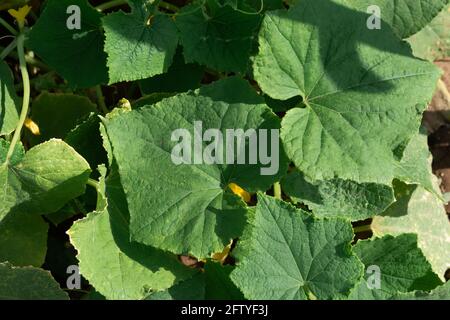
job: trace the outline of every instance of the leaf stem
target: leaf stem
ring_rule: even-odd
[[[95,9],[101,12],[112,8],[114,7],[124,5],[129,3],[125,0],[113,0],[99,5],[95,7]]]
[[[8,164],[10,159],[13,154],[16,145],[20,138],[22,129],[28,113],[30,98],[30,81],[25,58],[25,53],[24,44],[25,36],[22,32],[17,38],[17,50],[19,58],[19,63],[23,84],[23,99],[21,112],[18,123],[16,128],[10,145],[8,151],[5,161],[6,164]]]
[[[97,191],[99,188],[99,182],[93,179],[89,178],[87,181],[87,185],[88,185],[96,189]]]
[[[0,54],[0,60],[2,60],[4,59],[16,48],[17,44],[17,38],[15,38],[7,47],[3,49],[3,50]]]
[[[273,186],[274,193],[274,197],[277,199],[283,200],[282,199],[282,195],[281,186],[279,182],[275,182]]]
[[[371,231],[371,225],[369,224],[370,225],[366,225],[358,226],[353,228],[354,232],[354,233],[358,233]]]
[[[103,93],[100,85],[95,86],[95,87],[97,98],[98,105],[100,106],[102,112],[105,114],[109,113],[109,111],[106,105]]]
[[[7,21],[0,17],[0,24],[4,26],[10,33],[16,36],[18,35],[17,29],[16,31]]]

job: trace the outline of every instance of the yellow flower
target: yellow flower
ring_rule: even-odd
[[[26,16],[28,15],[31,10],[31,7],[27,5],[25,5],[17,10],[13,9],[9,9],[8,12],[8,13],[16,19],[18,23],[21,28],[24,26]]]
[[[212,256],[212,259],[217,261],[223,264],[228,256],[231,250],[232,241],[231,240],[230,244],[225,247],[222,252],[218,253],[214,253]]]
[[[231,191],[242,198],[247,203],[251,201],[251,197],[249,193],[236,184],[235,183],[231,183],[227,186],[231,189]]]
[[[29,129],[33,135],[38,135],[42,134],[40,132],[39,126],[32,120],[33,119],[27,118],[24,123],[25,127]]]

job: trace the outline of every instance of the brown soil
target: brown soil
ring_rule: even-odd
[[[429,144],[430,150],[433,156],[433,171],[441,181],[441,189],[443,193],[450,192],[450,100],[448,94],[450,91],[450,59],[437,61],[434,63],[444,71],[444,73],[441,79],[446,85],[448,92],[443,94],[442,90],[437,90],[437,91],[427,111],[424,116],[424,124],[430,133],[429,138]],[[450,204],[447,204],[446,209],[450,215]]]

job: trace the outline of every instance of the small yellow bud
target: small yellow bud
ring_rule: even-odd
[[[118,103],[118,107],[123,108],[127,110],[130,110],[131,112],[132,106],[131,108],[131,103],[125,98],[121,98],[123,99],[120,99]]]
[[[27,118],[24,123],[25,127],[28,128],[33,135],[41,135],[39,127],[32,119],[28,118]]]
[[[249,193],[236,184],[234,183],[230,183],[228,186],[234,194],[235,194],[241,197],[247,203],[251,201],[251,197]]]

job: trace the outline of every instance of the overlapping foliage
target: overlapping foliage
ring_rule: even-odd
[[[165,1],[125,0],[120,8],[94,7],[86,0],[76,1],[81,11],[81,29],[66,28],[67,8],[73,0],[46,0],[36,21],[20,31],[26,46],[50,73],[36,73],[29,122],[21,140],[15,142],[12,134],[20,128],[21,94],[26,98],[26,90],[16,91],[10,65],[0,61],[0,262],[0,298],[68,299],[50,274],[45,271],[48,226],[69,223],[69,242],[76,250],[80,272],[97,295],[113,299],[450,299],[450,291],[444,275],[450,264],[450,226],[443,204],[443,197],[432,173],[425,134],[420,129],[422,115],[433,95],[441,71],[426,60],[448,53],[448,46],[422,41],[428,31],[448,23],[447,0],[358,1],[354,0],[240,1],[198,0],[179,8]],[[171,133],[178,128],[193,131],[195,121],[202,121],[204,129],[280,129],[279,149],[270,144],[267,149],[280,154],[277,174],[261,176],[261,164],[175,164],[171,158]],[[125,86],[129,98],[139,88],[141,98],[105,105],[101,87],[116,90]],[[375,4],[382,9],[381,29],[368,29],[366,7]],[[376,264],[381,270],[381,288],[368,288],[366,268]],[[355,241],[354,223],[364,220],[373,233],[371,239]],[[185,255],[197,259],[196,267],[189,267],[180,262]],[[99,109],[91,100],[96,87]]]

